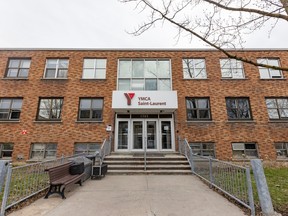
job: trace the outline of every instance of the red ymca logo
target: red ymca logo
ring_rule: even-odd
[[[133,98],[135,95],[135,93],[124,93],[125,96],[127,100],[127,105],[131,105],[131,102]]]

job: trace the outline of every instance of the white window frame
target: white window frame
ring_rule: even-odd
[[[31,59],[29,58],[11,58],[8,60],[8,64],[7,69],[5,74],[5,78],[14,79],[27,79],[29,75],[29,72],[31,64]],[[17,75],[15,76],[10,76],[9,74],[9,70],[12,69],[17,70]],[[19,66],[15,67],[10,66],[11,61],[19,61],[18,65]],[[22,70],[27,70],[27,76],[20,76],[21,69]],[[23,62],[28,62],[29,66],[30,67],[22,67]]]
[[[0,143],[0,158],[5,159],[10,159],[12,157],[13,151],[13,147],[14,147],[13,143]],[[11,157],[5,157],[3,156],[3,152],[11,152]],[[4,149],[4,145],[12,145],[12,150],[10,150]]]
[[[107,59],[103,58],[84,58],[83,63],[83,68],[82,79],[106,79],[106,73],[107,63]],[[85,69],[89,69],[94,70],[94,76],[93,78],[85,77]],[[93,60],[94,62],[93,68],[85,68],[85,60]],[[100,69],[101,71],[101,69],[105,70],[104,77],[97,77],[98,73],[96,72]],[[99,61],[99,60],[103,61],[104,59],[105,63],[105,67],[104,68],[100,67],[97,66],[97,61]]]
[[[205,58],[184,58],[182,59],[183,75],[183,79],[207,79],[207,75],[206,64]],[[200,63],[199,61],[203,61],[204,65],[204,67],[198,67],[197,65],[201,64]],[[195,71],[199,71],[197,70],[201,70],[201,72],[199,76],[196,74],[195,75]],[[187,76],[186,70],[190,71],[191,75],[192,76]],[[204,72],[205,76],[201,76],[204,69]]]
[[[265,98],[266,105],[269,118],[269,120],[281,120],[288,121],[288,117],[281,117],[281,111],[285,111],[284,110],[288,112],[288,106],[287,108],[281,107],[279,105],[279,101],[277,100],[286,100],[288,104],[288,98],[283,98],[279,97],[281,98]],[[269,111],[270,110],[278,111],[277,112],[278,118],[270,118]],[[267,99],[268,100],[275,100],[274,103],[277,106],[273,107],[268,107]]]
[[[44,72],[44,76],[43,79],[67,79],[68,75],[69,61],[69,59],[67,58],[48,58],[50,59],[46,59],[46,63]],[[48,66],[48,61],[50,60],[57,60],[55,71],[55,76],[53,77],[46,77],[47,75],[47,69],[53,69],[51,68],[46,67]],[[59,68],[59,61],[61,60],[66,60],[68,61],[67,68]],[[66,70],[66,76],[64,77],[59,77],[59,69],[62,70]]]
[[[220,61],[221,75],[222,79],[245,79],[245,76],[243,62],[235,59],[227,58],[221,58]],[[229,69],[231,71],[230,76],[224,76],[223,71],[225,69]],[[242,76],[240,77],[236,77],[235,74],[239,72],[237,71],[240,70],[242,71]],[[223,62],[226,61],[228,63],[226,67],[223,67]],[[237,66],[235,67],[232,67],[232,65],[236,65]],[[239,67],[237,67],[239,65],[241,66]]]
[[[96,152],[100,152],[101,144],[96,142],[91,143],[87,142],[89,143],[85,142],[76,142],[74,145],[74,154],[79,154],[83,153],[88,154],[95,154]],[[86,148],[82,151],[76,151],[77,145],[86,145]],[[95,148],[91,148],[91,146],[97,146],[97,148],[93,149]]]
[[[284,79],[283,74],[281,70],[277,70],[270,68],[260,67],[260,66],[258,67],[259,71],[260,79]],[[280,59],[278,58],[258,58],[257,61],[257,63],[260,63],[268,65],[274,65],[270,62],[278,60],[277,61],[277,64],[273,66],[277,66],[280,67]],[[280,74],[280,76],[274,76],[273,78],[272,72],[274,71],[278,71]],[[262,74],[264,73],[260,71],[265,71],[267,72],[269,77],[265,78]]]
[[[189,144],[192,150],[192,153],[196,155],[198,153],[193,152],[193,147],[196,148],[194,147],[199,147],[198,149],[200,153],[200,156],[203,156],[216,158],[215,149],[215,143],[211,142],[190,142]],[[213,150],[213,156],[209,155],[209,156],[203,154],[203,152],[212,152]],[[213,148],[205,149],[203,147],[203,145],[207,145],[211,147]]]
[[[275,142],[274,145],[276,151],[277,157],[277,159],[288,159],[288,142]],[[280,145],[280,144],[282,145],[281,149],[277,148],[276,149],[276,145]],[[283,153],[286,155],[281,155],[281,153]]]
[[[23,99],[21,98],[0,98],[0,113],[4,113],[8,114],[8,118],[4,118],[2,119],[1,117],[0,121],[19,121],[21,116],[21,112],[23,103]],[[2,110],[1,105],[1,103],[4,101],[2,100],[6,100],[8,101],[9,99],[10,103],[9,108],[3,108]],[[13,108],[13,104],[15,100],[19,100],[20,101],[21,99],[21,107],[19,108]],[[19,113],[19,118],[11,118],[13,114],[14,113]]]

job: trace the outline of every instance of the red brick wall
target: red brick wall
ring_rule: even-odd
[[[111,109],[112,90],[116,90],[117,80],[117,58],[170,58],[172,65],[172,80],[173,90],[177,90],[179,107],[175,114],[175,134],[185,138],[189,141],[200,142],[214,142],[216,146],[216,156],[221,159],[231,159],[232,155],[231,142],[256,142],[258,146],[260,157],[264,159],[276,159],[273,142],[288,141],[288,123],[274,123],[268,122],[268,116],[264,97],[288,96],[288,89],[287,80],[260,80],[258,68],[250,65],[244,64],[246,80],[222,80],[221,76],[219,58],[226,56],[216,51],[116,51],[42,51],[38,50],[24,51],[1,51],[0,52],[0,78],[4,77],[9,57],[28,57],[32,58],[28,80],[14,80],[0,79],[0,97],[24,97],[20,122],[14,123],[0,122],[0,142],[10,142],[14,143],[13,159],[16,159],[17,155],[23,154],[25,159],[29,159],[30,145],[34,142],[58,142],[57,154],[73,154],[75,142],[101,142],[109,135],[105,130],[107,124],[114,126],[114,113]],[[104,97],[103,122],[99,123],[77,123],[79,97]],[[194,97],[210,97],[212,121],[208,123],[192,123],[186,121],[185,96]],[[233,123],[227,121],[225,97],[239,97],[250,97],[253,121],[248,123]],[[62,121],[58,123],[42,123],[35,121],[40,97],[64,97],[64,101],[62,113]],[[106,80],[81,80],[84,57],[107,58]],[[182,59],[191,57],[205,58],[208,77],[208,80],[183,80]],[[42,80],[46,58],[64,58],[69,58],[68,80]],[[288,67],[288,51],[246,51],[239,54],[256,59],[260,57],[280,57],[282,66]],[[25,135],[20,134],[23,129],[29,132]],[[284,79],[288,76],[284,71]]]

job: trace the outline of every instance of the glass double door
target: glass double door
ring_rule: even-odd
[[[131,119],[129,120],[118,120],[116,124],[118,127],[116,137],[116,150],[137,151],[141,151],[145,150],[150,151],[173,150],[173,137],[172,122],[171,120],[149,119]]]

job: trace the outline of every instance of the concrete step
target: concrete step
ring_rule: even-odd
[[[188,165],[147,165],[146,168],[148,170],[191,170],[190,166]],[[108,165],[110,171],[111,170],[144,170],[144,164],[142,165]]]
[[[189,165],[188,161],[180,160],[163,161],[161,160],[151,160],[146,162],[147,165],[169,165]],[[121,165],[119,164],[128,165],[135,165],[140,164],[138,165],[144,164],[144,161],[134,160],[136,161],[130,160],[119,160],[121,161],[115,160],[105,160],[105,164],[106,163],[109,165]]]
[[[190,175],[192,174],[191,170],[145,170],[147,171],[141,170],[109,170],[108,168],[108,175],[135,175],[146,174],[163,175]]]
[[[117,160],[121,161],[122,160],[137,161],[144,161],[144,157],[136,156],[138,157],[128,156],[122,156],[116,155],[118,156],[112,156],[110,155],[105,157],[105,161],[107,160],[111,161],[113,160]],[[169,161],[174,160],[187,161],[187,159],[185,157],[181,156],[175,156],[171,157],[146,157],[146,160],[149,161],[153,160],[162,161]]]

